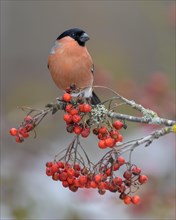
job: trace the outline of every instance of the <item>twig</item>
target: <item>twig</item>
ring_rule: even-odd
[[[117,144],[116,148],[115,148],[118,153],[120,152],[121,154],[126,152],[132,149],[134,150],[137,147],[141,145],[145,144],[146,147],[150,145],[153,141],[154,140],[160,138],[160,137],[170,133],[173,132],[172,127],[165,127],[159,130],[157,130],[153,132],[149,135],[141,138],[124,143]]]

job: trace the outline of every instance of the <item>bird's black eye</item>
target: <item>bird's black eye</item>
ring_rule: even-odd
[[[79,38],[81,35],[81,33],[72,33],[72,38],[76,39],[75,40],[79,39]]]

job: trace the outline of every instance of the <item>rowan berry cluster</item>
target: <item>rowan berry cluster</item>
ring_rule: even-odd
[[[72,97],[69,93],[65,93],[62,98],[63,101],[66,102],[65,110],[66,112],[63,117],[63,118],[67,125],[66,130],[70,133],[74,133],[78,135],[80,135],[84,138],[88,137],[90,133],[90,126],[89,122],[90,114],[92,107],[88,103],[84,103],[84,99],[82,98],[78,98],[76,102],[73,99],[72,101]]]
[[[52,112],[52,114],[53,114],[57,112],[59,108],[57,104],[48,104],[47,106],[46,104],[46,109],[42,110],[37,109],[33,109],[29,107],[21,107],[22,110],[28,112],[27,115],[22,122],[17,128],[11,128],[9,132],[11,136],[15,136],[16,141],[17,143],[21,143],[23,142],[25,138],[29,137],[30,132],[33,131],[34,131],[35,136],[33,137],[36,137],[36,133],[35,129],[45,117],[48,113]]]
[[[126,128],[126,125],[120,120],[114,120],[108,117],[108,111],[104,105],[102,104],[95,106],[91,104],[91,100],[81,97],[73,98],[71,93],[76,92],[76,86],[70,86],[62,97],[56,104],[48,104],[44,110],[37,110],[26,107],[29,112],[19,127],[10,129],[10,134],[16,138],[16,142],[20,143],[24,141],[25,138],[29,137],[29,133],[34,130],[48,113],[54,114],[59,110],[64,110],[65,112],[63,118],[66,124],[66,128],[67,132],[76,134],[74,138],[67,148],[56,155],[54,161],[46,163],[46,175],[51,176],[53,180],[62,182],[63,187],[69,188],[71,191],[75,192],[80,188],[88,188],[97,189],[99,194],[103,195],[107,191],[119,194],[119,198],[126,204],[140,204],[140,197],[137,195],[131,196],[138,189],[140,185],[144,184],[149,178],[145,175],[141,174],[141,169],[135,165],[125,160],[119,147],[120,146],[115,143],[122,142],[123,137],[119,132],[121,128]],[[92,163],[80,141],[80,137],[87,138],[91,132],[98,138],[98,145],[100,149],[105,149],[110,148],[96,164]],[[57,157],[62,154],[62,157]]]
[[[103,195],[107,191],[120,194],[119,197],[126,204],[140,204],[140,197],[137,195],[131,196],[132,190],[136,189],[141,185],[147,182],[147,176],[141,174],[141,169],[135,165],[129,165],[122,156],[118,156],[116,160],[110,166],[104,165],[104,161],[102,161],[91,167],[84,164],[76,163],[70,162],[72,161],[66,162],[63,160],[56,160],[53,162],[46,162],[46,175],[51,176],[53,180],[62,182],[62,186],[74,192],[75,192],[80,188],[88,188],[97,189],[99,194]],[[123,176],[117,175],[117,171],[123,166],[125,166],[125,171],[123,172]]]
[[[93,134],[97,135],[97,137],[99,140],[98,144],[99,148],[104,149],[110,147],[108,148],[113,148],[117,142],[122,142],[123,137],[122,136],[119,132],[119,131],[124,125],[121,121],[117,120],[111,123],[109,119],[108,120],[106,116],[106,121],[97,124],[94,121],[93,115],[91,113],[92,108],[95,108],[86,102],[86,99],[78,97],[76,101],[72,99],[72,97],[69,93],[65,93],[62,98],[62,99],[66,104],[65,109],[66,113],[64,114],[63,118],[67,125],[66,130],[70,133],[74,133],[78,135],[80,135],[84,138],[88,137],[91,131],[91,125],[96,126],[93,130]]]
[[[9,130],[11,136],[15,136],[15,139],[17,143],[20,143],[24,141],[24,139],[29,137],[29,132],[33,130],[35,126],[35,122],[32,117],[33,116],[28,115],[24,118],[24,122],[18,127],[20,128],[11,128],[10,131]]]
[[[113,126],[109,126],[109,128],[105,126],[101,126],[100,128],[94,128],[93,131],[94,134],[97,135],[97,136],[99,140],[98,144],[99,148],[104,149],[108,147],[111,148],[113,148],[117,142],[122,142],[123,138],[121,134],[119,134],[119,131],[124,125],[121,121],[117,120],[115,122],[114,120]]]

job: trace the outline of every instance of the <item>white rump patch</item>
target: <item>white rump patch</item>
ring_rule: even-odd
[[[89,88],[86,88],[77,93],[73,93],[71,94],[73,97],[82,96],[86,98],[88,98],[92,96],[92,87],[87,87]]]

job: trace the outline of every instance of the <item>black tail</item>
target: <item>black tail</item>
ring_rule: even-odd
[[[97,105],[101,103],[101,101],[95,93],[94,91],[92,92],[91,103],[93,105]]]

